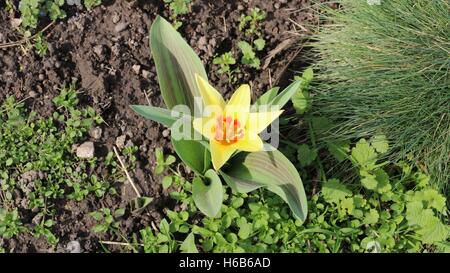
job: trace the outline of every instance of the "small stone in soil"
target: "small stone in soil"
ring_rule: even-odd
[[[128,23],[127,23],[121,22],[123,23],[118,23],[115,27],[115,31],[118,33],[123,31],[124,30],[128,27]]]
[[[137,74],[139,74],[140,70],[140,65],[133,65],[132,67],[133,71]]]
[[[67,244],[66,249],[66,251],[69,253],[81,253],[81,246],[79,242],[77,241],[71,241]]]
[[[163,137],[167,138],[170,134],[170,130],[169,129],[165,129],[162,133]]]
[[[76,151],[76,155],[80,158],[92,158],[94,155],[94,146],[93,142],[85,142],[78,147]]]
[[[102,129],[99,127],[93,127],[95,128],[91,128],[91,130],[89,132],[90,136],[95,139],[97,140],[101,138],[102,133]]]
[[[38,94],[34,91],[30,91],[29,94],[30,97],[33,98],[37,97]]]
[[[94,53],[100,58],[103,58],[103,46],[101,45],[96,45],[93,49]]]
[[[147,79],[149,79],[150,73],[150,72],[146,70],[142,70],[142,76]]]
[[[124,147],[126,139],[126,135],[121,135],[123,136],[120,136],[116,138],[116,142],[115,143],[118,148],[121,149]]]
[[[120,15],[118,13],[114,13],[112,17],[112,21],[115,25],[116,24],[120,21]]]

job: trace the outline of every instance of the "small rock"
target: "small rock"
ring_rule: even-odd
[[[120,136],[116,138],[116,142],[115,143],[118,148],[121,149],[125,146],[126,136],[127,135],[124,135]]]
[[[170,133],[170,130],[169,129],[165,129],[162,133],[163,137],[165,137],[165,138],[169,137]]]
[[[142,76],[147,79],[149,79],[150,73],[149,71],[143,69],[142,72]]]
[[[67,244],[66,248],[66,251],[69,253],[79,253],[83,252],[81,250],[81,246],[79,242],[77,241],[71,241]]]
[[[34,91],[30,91],[28,95],[32,98],[38,97],[37,96],[38,94]]]
[[[98,45],[94,46],[93,50],[96,55],[100,58],[103,58],[103,46],[101,45]]]
[[[95,128],[91,128],[91,130],[89,132],[90,136],[95,139],[97,140],[101,138],[102,134],[102,129],[99,127],[93,127]]]
[[[244,10],[244,6],[240,4],[239,4],[237,8],[237,9],[241,11],[242,10]]]
[[[55,68],[60,68],[61,66],[61,62],[60,61],[56,61],[54,64]]]
[[[139,74],[140,70],[140,65],[133,65],[132,67],[133,71],[137,74]]]
[[[120,15],[118,13],[114,13],[112,17],[112,21],[115,25],[116,24],[120,21]]]
[[[115,30],[117,33],[121,32],[127,28],[128,27],[128,23],[125,23],[124,22],[116,24],[115,29]]]
[[[94,155],[94,146],[93,142],[85,142],[78,147],[76,151],[76,155],[80,158],[92,158]]]
[[[274,6],[275,9],[279,9],[280,7],[280,3],[275,3]]]
[[[45,75],[42,73],[41,72],[38,76],[38,78],[41,82],[42,81],[45,79]]]

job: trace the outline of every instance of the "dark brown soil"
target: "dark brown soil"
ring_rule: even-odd
[[[160,147],[171,153],[171,146],[168,138],[163,137],[162,132],[165,127],[137,116],[130,108],[130,104],[147,104],[145,90],[152,105],[163,106],[156,78],[155,69],[149,47],[148,31],[153,20],[158,13],[168,19],[169,15],[162,1],[111,1],[91,11],[73,9],[66,20],[59,21],[45,32],[49,45],[49,53],[42,59],[32,50],[24,51],[22,46],[0,49],[0,105],[10,94],[25,102],[28,108],[43,116],[49,116],[55,109],[50,100],[59,93],[59,87],[76,79],[82,106],[90,105],[102,116],[106,123],[102,127],[103,133],[99,140],[91,139],[95,144],[100,158],[110,151],[115,144],[117,137],[125,135],[126,139],[139,147],[137,167],[130,172],[143,195],[153,197],[154,201],[147,212],[137,216],[127,215],[121,226],[129,235],[153,222],[158,223],[164,214],[163,208],[174,205],[168,203],[169,198],[160,185],[160,176],[153,174],[155,148]],[[208,70],[210,82],[227,97],[241,83],[251,83],[254,98],[267,90],[272,85],[286,85],[291,74],[288,66],[297,54],[301,45],[299,39],[307,30],[293,22],[305,26],[315,20],[308,9],[308,0],[285,0],[271,1],[261,0],[237,1],[219,0],[215,1],[197,0],[191,6],[192,12],[182,18],[183,25],[179,31],[199,55]],[[61,239],[57,247],[48,246],[45,239],[37,239],[30,235],[22,235],[15,239],[0,241],[0,245],[12,252],[46,252],[63,251],[70,240],[78,240],[85,252],[102,251],[97,236],[89,231],[94,222],[87,214],[102,207],[117,208],[126,204],[135,196],[129,184],[122,184],[118,197],[107,197],[100,200],[92,196],[82,202],[67,202],[61,205],[61,212],[53,231]],[[244,37],[238,28],[240,14],[248,11],[250,7],[258,7],[267,12],[268,16],[262,24],[266,47],[259,55],[263,69],[257,70],[238,65],[241,71],[235,84],[230,84],[226,77],[218,74],[218,67],[212,64],[213,56],[230,50],[238,54],[237,41]],[[0,44],[21,39],[20,35],[11,26],[10,20],[15,16],[2,9],[0,13]],[[119,238],[101,238],[111,240]]]

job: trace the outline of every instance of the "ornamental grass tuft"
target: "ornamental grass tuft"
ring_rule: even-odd
[[[433,182],[449,196],[450,164],[450,2],[446,0],[394,0],[388,1],[338,0],[340,8],[336,10],[327,9],[322,13],[324,21],[329,23],[322,24],[313,42],[314,55],[318,58],[315,69],[317,76],[313,89],[315,114],[327,117],[333,121],[334,127],[328,137],[350,139],[368,137],[381,133],[388,137],[391,149],[389,155],[390,160],[408,159],[415,161],[425,171],[431,174]]]

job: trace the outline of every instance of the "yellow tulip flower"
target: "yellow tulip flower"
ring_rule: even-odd
[[[263,140],[257,135],[273,122],[283,112],[282,110],[265,112],[250,113],[250,105],[251,101],[250,86],[246,84],[239,87],[232,96],[230,100],[226,104],[220,93],[215,89],[205,80],[200,76],[196,74],[196,81],[204,103],[205,109],[203,117],[193,119],[193,125],[194,129],[209,139],[212,162],[215,170],[219,170],[233,154],[236,150],[251,152],[261,151],[263,148]]]

